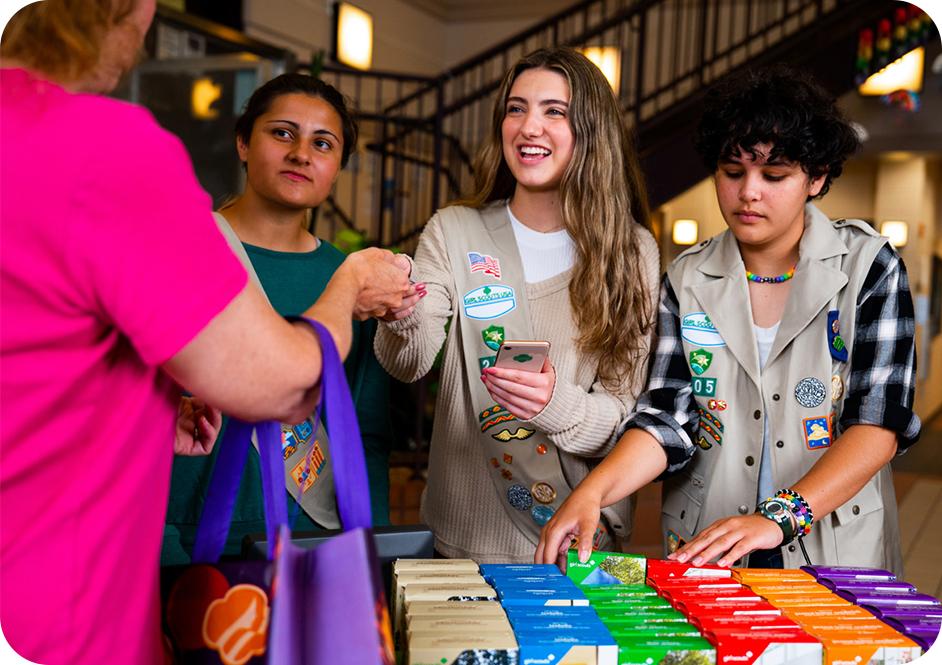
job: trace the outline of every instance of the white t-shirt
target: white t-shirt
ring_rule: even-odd
[[[764,428],[757,497],[757,503],[772,496],[776,489],[773,485],[768,416],[764,417]],[[776,335],[781,323],[776,323],[773,327],[765,328],[753,325],[755,334],[760,365],[760,372],[763,370],[768,358]]]
[[[573,266],[575,253],[574,242],[566,230],[544,233],[531,229],[518,220],[513,214],[508,203],[507,208],[524,270],[526,283],[541,282],[569,270]]]

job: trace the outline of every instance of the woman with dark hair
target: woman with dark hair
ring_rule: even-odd
[[[418,245],[413,275],[427,283],[427,294],[412,314],[394,311],[380,327],[375,349],[381,362],[400,380],[413,381],[427,372],[444,343],[442,375],[431,445],[428,485],[421,514],[435,533],[437,550],[448,557],[471,557],[478,561],[524,561],[532,559],[541,528],[573,488],[614,445],[620,424],[643,385],[655,311],[659,256],[649,225],[644,185],[619,103],[598,67],[571,48],[542,49],[523,58],[508,71],[495,100],[492,127],[475,165],[476,189],[467,201],[441,209],[430,221]],[[549,341],[550,353],[540,372],[494,367],[494,358],[504,339]],[[631,505],[626,499],[606,512],[600,529],[592,528],[595,544],[618,548],[630,535]]]
[[[662,282],[657,344],[648,385],[612,454],[581,484],[544,530],[536,560],[554,561],[575,537],[582,558],[601,508],[666,473],[663,506],[664,544],[672,559],[697,564],[716,559],[726,567],[749,554],[748,566],[794,568],[806,563],[887,568],[901,572],[900,541],[889,461],[917,440],[921,424],[912,409],[915,381],[914,318],[906,270],[897,252],[864,221],[827,218],[811,201],[824,195],[860,142],[828,93],[802,75],[778,66],[730,78],[715,87],[707,97],[695,144],[714,177],[718,203],[729,230],[679,255]]]
[[[317,300],[345,256],[332,245],[307,231],[309,211],[323,203],[356,146],[358,127],[341,93],[327,83],[303,74],[289,73],[270,80],[255,91],[235,125],[236,147],[246,173],[245,191],[216,213],[216,219],[280,315],[298,315]],[[388,376],[378,363],[372,351],[376,322],[370,320],[354,323],[351,351],[345,366],[355,402],[367,460],[374,524],[389,523],[389,492],[388,459],[391,435]],[[300,505],[292,527],[299,532],[339,527],[332,481],[330,449],[323,426],[310,413],[301,424],[282,424],[282,446],[286,468],[286,490]],[[213,466],[213,457],[176,457],[174,464],[162,559],[163,564],[187,562]],[[257,452],[249,457],[229,532],[226,554],[239,554],[244,535],[265,532],[265,518]],[[419,298],[418,293],[403,301],[407,308]]]
[[[4,636],[21,656],[50,665],[106,663],[165,663],[159,623],[158,563],[181,386],[241,419],[301,422],[312,410],[318,397],[322,355],[309,326],[280,318],[251,283],[212,219],[208,196],[199,187],[182,145],[142,109],[103,96],[131,66],[154,14],[155,0],[47,0],[26,6],[7,24],[0,47],[0,145],[2,330],[0,334],[0,612]],[[328,327],[344,355],[351,347],[351,317],[364,318],[400,306],[409,282],[392,254],[373,249],[346,259],[318,301],[303,313]],[[197,447],[192,433],[180,447]]]

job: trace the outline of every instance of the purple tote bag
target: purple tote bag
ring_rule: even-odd
[[[372,523],[366,465],[357,419],[344,370],[332,336],[321,323],[308,319],[302,319],[315,329],[322,351],[321,401],[317,410],[324,419],[330,442],[337,506],[344,533],[309,551],[291,543],[283,484],[280,425],[270,422],[251,425],[232,420],[220,449],[194,545],[193,562],[216,562],[223,550],[253,427],[258,435],[270,559],[275,559],[271,620],[265,660],[282,665],[330,663],[337,665],[390,665],[394,662],[389,615],[370,527]]]

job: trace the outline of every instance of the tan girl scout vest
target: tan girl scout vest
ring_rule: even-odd
[[[282,423],[282,449],[284,460],[285,487],[289,493],[300,505],[312,520],[327,529],[338,529],[340,525],[337,509],[326,431],[322,423],[312,416],[294,426]],[[265,292],[244,247],[224,216],[217,212],[214,216],[218,226],[247,271],[251,280],[258,286],[263,296]],[[258,450],[257,436],[253,429],[252,444]]]
[[[763,419],[768,411],[772,469],[775,489],[789,487],[805,475],[836,438],[850,371],[849,357],[854,344],[856,301],[874,258],[885,243],[866,223],[854,220],[831,221],[815,207],[808,204],[799,260],[792,282],[792,289],[764,370],[760,372],[744,266],[734,236],[728,231],[682,254],[667,271],[679,304],[680,329],[685,357],[691,370],[691,386],[700,414],[694,458],[681,472],[665,481],[663,511],[666,550],[671,550],[720,518],[754,513],[763,440]],[[902,568],[895,497],[888,464],[845,504],[816,522],[810,535],[804,539],[812,563],[886,568],[900,572]],[[792,568],[805,564],[800,552],[794,543],[782,549],[785,567]]]
[[[453,205],[440,210],[444,237],[454,277],[457,297],[456,319],[451,324],[457,326],[463,350],[466,382],[477,419],[474,426],[479,430],[483,464],[487,465],[495,488],[507,513],[516,526],[536,545],[542,528],[572,491],[561,467],[558,449],[550,439],[531,424],[520,420],[495,403],[479,378],[481,371],[495,362],[497,351],[505,339],[534,340],[530,321],[523,268],[505,202],[479,210]],[[599,548],[610,548],[611,540],[606,527],[600,527],[593,543]],[[609,523],[621,524],[624,518],[606,516]]]

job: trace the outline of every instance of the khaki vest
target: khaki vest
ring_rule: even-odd
[[[734,236],[728,231],[682,254],[667,271],[678,301],[685,360],[691,368],[691,381],[701,418],[694,444],[699,446],[687,467],[664,483],[663,521],[666,547],[674,534],[686,541],[719,518],[754,512],[765,416],[769,417],[772,475],[776,489],[790,487],[806,474],[836,438],[850,371],[850,362],[837,359],[833,346],[853,351],[857,299],[874,258],[885,243],[866,223],[854,220],[831,221],[811,204],[806,206],[806,223],[790,294],[768,360],[761,375],[744,266]],[[830,514],[816,519],[812,532],[803,540],[813,564],[879,567],[901,573],[902,565],[895,498],[890,469],[887,464],[850,500]],[[793,569],[805,563],[796,543],[782,548],[785,566]],[[844,345],[833,340],[837,328]]]

